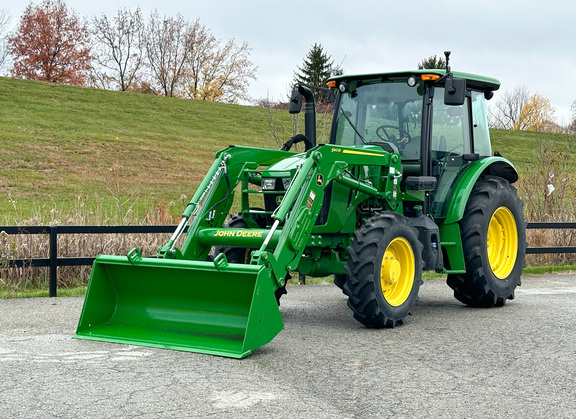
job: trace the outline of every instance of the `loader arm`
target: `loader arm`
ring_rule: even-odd
[[[157,257],[162,258],[172,258],[190,260],[205,260],[210,250],[209,242],[199,240],[202,229],[221,227],[234,201],[234,190],[240,181],[243,170],[248,166],[269,166],[296,153],[277,150],[271,150],[247,147],[231,146],[217,153],[214,162],[184,211],[179,225],[167,244],[159,248]],[[180,250],[175,245],[189,222],[188,232]]]
[[[388,210],[401,210],[398,177],[400,173],[400,159],[398,155],[374,149],[363,150],[352,147],[341,147],[322,145],[309,151],[304,161],[280,205],[273,215],[274,223],[258,251],[253,252],[250,263],[263,265],[269,268],[278,286],[283,286],[288,271],[297,269],[305,248],[309,242],[316,220],[320,212],[326,188],[333,181],[344,185],[357,193],[356,200],[363,200],[370,197],[380,200]],[[365,181],[354,178],[346,171],[354,166],[374,166],[382,168],[382,184],[374,186]]]
[[[252,229],[248,232],[221,227],[231,207],[234,197],[233,190],[245,176],[245,172],[254,167],[267,167],[296,153],[241,147],[231,147],[220,152],[203,182],[184,212],[181,225],[190,220],[190,225],[181,249],[174,247],[174,237],[159,250],[159,257],[193,260],[206,260],[211,247],[217,245],[259,249],[250,257],[250,263],[271,267],[281,287],[287,271],[296,269],[304,249],[308,242],[322,205],[326,188],[333,180],[357,192],[353,201],[353,207],[370,196],[380,200],[388,210],[401,211],[399,187],[400,157],[374,147],[363,149],[352,147],[321,145],[307,152],[296,171],[295,176],[281,203],[272,215],[274,222],[270,229]],[[348,171],[355,166],[372,166],[381,168],[381,183],[376,185],[353,177]]]

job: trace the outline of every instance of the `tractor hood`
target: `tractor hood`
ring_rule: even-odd
[[[293,176],[298,166],[302,164],[306,157],[306,153],[299,153],[295,155],[282,160],[270,166],[262,172],[263,177],[289,177]]]

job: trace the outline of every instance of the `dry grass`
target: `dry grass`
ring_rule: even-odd
[[[529,222],[576,222],[576,165],[570,149],[563,150],[554,145],[540,143],[539,158],[535,163],[529,165],[525,175],[519,181],[517,185],[520,197],[523,201],[525,216]],[[537,230],[529,229],[527,233],[527,240],[530,247],[576,246],[576,231],[572,229]],[[576,254],[563,253],[559,254],[527,255],[527,264],[535,266],[552,265],[567,265],[576,263]]]
[[[10,235],[0,231],[0,298],[11,297],[31,289],[48,289],[48,268],[19,267],[8,267],[6,261],[14,259],[49,258],[49,236],[28,234]],[[158,247],[168,242],[169,234],[58,234],[58,257],[93,257],[99,254],[124,255],[132,248],[138,247],[144,255],[155,255]],[[70,211],[54,208],[49,213],[48,217],[43,216],[41,211],[30,219],[21,221],[18,225],[106,225],[111,219],[122,220],[124,224],[172,225],[178,222],[170,215],[167,201],[160,202],[152,209],[139,217],[129,210],[123,210],[121,214],[114,214],[86,208],[84,200],[78,199],[78,203]],[[86,285],[90,275],[91,266],[58,267],[58,289],[72,288]],[[5,226],[5,220],[0,221]]]

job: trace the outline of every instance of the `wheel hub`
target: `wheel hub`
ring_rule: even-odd
[[[393,306],[398,306],[405,302],[409,295],[413,287],[415,271],[415,267],[414,254],[410,244],[405,238],[397,237],[391,241],[384,253],[380,271],[380,282],[383,295],[387,302]]]
[[[487,235],[487,251],[489,264],[495,276],[500,279],[506,279],[514,267],[518,250],[517,227],[513,214],[507,207],[500,207],[495,211],[490,220]]]
[[[401,263],[392,256],[385,256],[383,263],[382,274],[383,281],[388,284],[393,285],[398,282],[398,280],[401,274]]]

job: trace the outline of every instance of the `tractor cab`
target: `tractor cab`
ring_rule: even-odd
[[[436,185],[425,205],[428,213],[438,220],[446,216],[447,201],[458,181],[470,164],[492,154],[487,120],[486,101],[500,85],[496,79],[442,70],[418,70],[409,72],[386,73],[358,76],[341,76],[332,78],[328,84],[337,89],[333,124],[330,139],[330,144],[350,146],[379,146],[386,151],[401,154],[403,181],[409,176],[432,177],[436,178]]]

